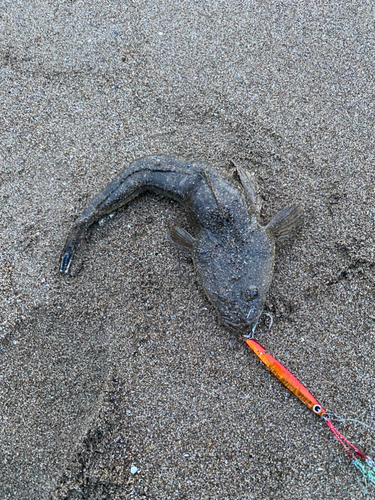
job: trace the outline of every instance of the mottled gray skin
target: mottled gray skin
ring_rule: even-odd
[[[275,254],[275,242],[277,238],[283,238],[298,225],[301,219],[301,209],[295,205],[280,211],[265,228],[257,220],[260,204],[253,177],[247,173],[237,170],[241,183],[236,187],[228,182],[214,169],[197,163],[164,157],[146,157],[133,163],[93,200],[72,226],[60,258],[59,272],[67,273],[79,240],[91,225],[145,191],[157,192],[183,203],[192,214],[197,224],[197,233],[194,238],[181,228],[173,228],[171,237],[177,244],[189,250],[208,297],[217,310],[222,322],[228,329],[241,333],[249,332],[256,324],[262,312],[273,273]]]

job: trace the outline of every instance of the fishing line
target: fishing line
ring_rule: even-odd
[[[356,419],[347,418],[343,418],[333,415],[329,415],[327,414],[329,417],[331,421],[342,422],[353,422],[361,425],[368,428],[369,429],[373,432],[375,432],[375,428],[363,422]]]

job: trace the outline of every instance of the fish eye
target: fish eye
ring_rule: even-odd
[[[258,291],[257,287],[250,287],[247,291],[247,298],[250,300],[252,300],[258,297],[259,294]]]

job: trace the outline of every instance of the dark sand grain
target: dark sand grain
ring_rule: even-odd
[[[92,197],[132,160],[151,153],[198,159],[229,173],[235,163],[256,172],[264,202],[262,216],[265,223],[284,205],[297,201],[306,206],[306,224],[293,246],[280,249],[268,305],[276,320],[271,332],[261,323],[257,338],[298,376],[330,411],[374,425],[375,272],[374,51],[374,5],[365,1],[318,2],[86,1],[2,0],[0,9],[1,187],[1,246],[0,493],[1,500],[80,499],[286,499],[361,499],[366,495],[357,473],[325,426],[266,371],[237,338],[224,331],[205,297],[188,258],[178,253],[168,242],[168,224],[175,219],[188,228],[186,216],[177,204],[155,196],[144,196],[90,232],[82,244],[70,277],[59,276],[56,263],[69,227]],[[349,422],[340,429],[369,455],[375,456],[374,432]]]

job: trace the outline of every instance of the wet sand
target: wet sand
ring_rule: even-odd
[[[69,277],[57,273],[58,258],[69,226],[93,197],[130,162],[145,155],[165,155],[202,160],[230,176],[235,164],[256,173],[263,201],[261,217],[265,224],[286,205],[297,201],[305,206],[306,223],[294,242],[280,247],[266,309],[274,316],[274,326],[268,331],[267,318],[259,325],[256,338],[301,379],[329,411],[374,425],[375,272],[374,237],[375,220],[373,8],[370,4],[341,2],[325,6],[303,2],[145,2],[22,2],[2,2],[0,22],[1,85],[0,194],[2,200],[0,276],[1,297],[0,342],[0,498],[25,500],[132,499],[360,499],[366,497],[365,486],[326,426],[274,379],[236,336],[225,331],[203,292],[189,257],[178,252],[167,239],[170,222],[189,228],[187,215],[177,203],[155,196],[143,196],[91,229],[81,246]],[[369,455],[375,457],[375,432],[347,421],[339,429]]]

